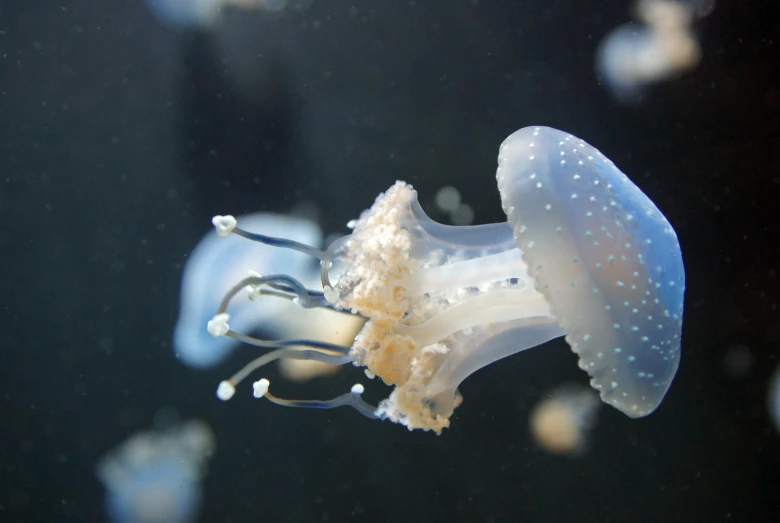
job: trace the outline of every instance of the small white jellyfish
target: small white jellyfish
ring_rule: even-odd
[[[649,415],[661,404],[679,366],[685,278],[679,243],[673,228],[649,198],[601,152],[573,135],[546,127],[527,127],[508,136],[499,149],[496,179],[507,222],[473,226],[447,226],[435,222],[423,213],[413,187],[400,181],[378,197],[372,207],[348,224],[353,233],[333,242],[325,251],[284,239],[249,232],[230,217],[215,217],[216,231],[302,252],[321,260],[321,290],[310,290],[289,274],[248,277],[230,288],[209,324],[209,333],[272,349],[217,386],[217,396],[226,401],[234,395],[237,385],[260,367],[281,358],[307,359],[365,367],[368,378],[376,376],[395,389],[375,408],[361,399],[362,385],[332,400],[285,400],[268,393],[268,380],[259,380],[255,395],[284,406],[322,408],[351,406],[368,417],[388,420],[416,429],[442,432],[462,399],[457,387],[472,373],[489,364],[564,335],[603,401],[634,418]],[[367,321],[350,346],[304,339],[262,340],[240,333],[233,322],[231,301],[247,286],[292,299],[302,308],[327,308],[363,316]]]
[[[450,213],[450,218],[453,224],[458,226],[471,225],[474,220],[474,210],[470,205],[465,203],[461,203],[455,210]]]
[[[276,274],[292,272],[302,275],[301,279],[307,286],[319,281],[319,268],[307,257],[298,253],[240,239],[236,236],[220,238],[211,233],[203,238],[189,256],[183,271],[179,316],[174,329],[172,345],[176,357],[189,366],[197,368],[206,368],[216,365],[225,359],[240,342],[230,338],[210,336],[205,326],[219,306],[222,298],[236,282],[253,272],[259,274]],[[299,336],[324,339],[333,343],[350,343],[363,323],[362,319],[326,310],[314,310],[308,315],[297,314],[299,309],[295,304],[282,300],[272,300],[259,307],[252,299],[256,297],[248,293],[236,300],[231,311],[231,322],[245,332],[261,328],[265,333],[277,337],[288,337],[295,333]],[[239,218],[252,227],[316,246],[322,242],[322,232],[316,224],[308,219],[271,213],[257,213]]]
[[[532,436],[543,449],[552,454],[580,454],[586,450],[588,433],[594,425],[597,411],[600,404],[598,397],[593,390],[573,385],[566,385],[555,390],[547,397],[539,401],[533,408],[530,415],[530,427]]]
[[[204,422],[191,421],[159,432],[153,431],[138,433],[100,459],[96,469],[97,476],[107,490],[106,508],[109,519],[115,523],[186,523],[195,521],[199,510],[201,494],[201,481],[205,472],[205,466],[214,450],[215,443],[212,431]]]
[[[222,11],[226,8],[249,9],[273,13],[277,13],[286,9],[305,10],[310,6],[313,0],[146,0],[149,9],[161,22],[174,27],[207,27],[213,25],[220,17]]]
[[[438,209],[447,213],[453,225],[472,225],[474,218],[474,211],[471,206],[461,201],[461,194],[455,187],[449,186],[444,186],[438,190],[435,196],[435,203]]]
[[[638,17],[646,25],[640,26],[629,24],[618,27],[604,38],[597,53],[597,70],[613,93],[619,100],[630,101],[638,99],[647,85],[674,77],[694,67],[699,63],[701,52],[699,44],[692,27],[694,20],[709,13],[713,2],[708,3],[710,9],[705,9],[704,0],[693,0],[689,2],[674,0],[639,0],[636,7]]]
[[[442,211],[451,212],[455,211],[461,205],[461,195],[457,188],[450,186],[444,186],[438,190],[435,196],[435,202],[437,207]]]
[[[780,434],[780,366],[779,364],[772,377],[769,385],[767,401],[768,408],[770,419],[776,431]]]

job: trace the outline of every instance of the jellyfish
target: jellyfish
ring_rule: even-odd
[[[218,20],[222,10],[228,6],[243,9],[253,9],[273,13],[277,13],[289,8],[300,10],[308,9],[313,0],[146,0],[147,5],[155,17],[164,23],[176,27],[207,27],[213,24]]]
[[[598,398],[593,390],[573,385],[565,385],[557,388],[533,407],[530,416],[530,426],[532,435],[541,448],[550,453],[576,455],[583,453],[587,447],[587,437],[595,422],[595,414],[600,404]]]
[[[177,27],[207,26],[211,24],[218,18],[220,10],[224,0],[146,0],[147,5],[154,16],[164,23]]]
[[[301,360],[295,359],[283,358],[277,361],[280,374],[290,381],[297,382],[305,382],[318,377],[326,377],[337,373],[340,368],[339,366],[326,363],[315,360]]]
[[[779,364],[771,378],[767,397],[768,411],[770,420],[776,431],[780,432],[780,366]]]
[[[496,178],[507,222],[469,226],[445,226],[425,216],[412,186],[398,181],[347,227],[353,230],[322,251],[303,244],[247,231],[231,216],[216,216],[213,221],[219,235],[236,234],[255,241],[304,252],[320,260],[321,290],[309,290],[289,274],[246,277],[227,293],[207,328],[212,336],[226,336],[270,350],[218,385],[217,396],[225,401],[234,395],[237,384],[261,367],[278,358],[310,359],[364,367],[368,378],[377,376],[394,390],[375,408],[362,399],[362,384],[332,400],[286,400],[270,394],[268,379],[255,382],[254,395],[284,406],[322,408],[350,406],[369,417],[389,420],[413,429],[432,430],[439,435],[462,400],[457,388],[468,376],[484,366],[563,335],[603,401],[633,418],[650,415],[664,398],[679,365],[684,293],[684,267],[676,232],[651,200],[601,152],[573,135],[547,127],[526,127],[511,135],[500,145]],[[245,289],[266,288],[289,298],[302,308],[326,307],[368,318],[350,347],[306,339],[260,340],[233,330],[230,301]]]
[[[639,26],[629,24],[618,27],[605,37],[597,53],[597,70],[615,96],[622,101],[633,101],[640,97],[647,85],[664,80],[680,74],[696,66],[700,60],[701,52],[698,41],[692,29],[693,22],[698,17],[706,16],[711,11],[713,2],[709,0],[692,0],[688,2],[673,0],[640,0],[636,7],[638,16],[645,25]]]
[[[474,218],[474,212],[471,206],[461,201],[461,194],[455,187],[449,186],[444,186],[438,190],[435,196],[435,204],[439,211],[447,213],[452,224],[457,225],[471,225]]]
[[[299,274],[306,285],[313,284],[319,279],[319,269],[310,259],[297,253],[270,247],[259,243],[243,241],[237,237],[222,239],[207,234],[199,243],[189,256],[183,272],[179,315],[174,329],[172,344],[175,356],[188,366],[196,368],[207,368],[220,364],[239,343],[227,337],[215,338],[209,335],[205,326],[228,289],[250,271],[266,274],[287,271]],[[231,309],[232,321],[238,329],[248,332],[257,329],[276,336],[287,336],[294,332],[305,332],[311,336],[318,336],[334,343],[350,341],[362,325],[359,318],[323,310],[317,311],[317,316],[304,318],[295,314],[294,306],[281,300],[271,301],[259,308],[252,300],[253,296],[247,295],[241,300],[235,300]],[[323,239],[322,231],[317,224],[306,218],[270,213],[256,213],[239,218],[248,226],[310,244],[319,245]],[[320,365],[309,369],[312,373],[332,371],[329,367]]]
[[[97,476],[107,490],[106,509],[110,520],[116,523],[185,523],[195,521],[199,508],[201,492],[200,486],[206,463],[214,449],[214,437],[209,427],[201,421],[192,421],[161,431],[142,432],[133,436],[100,460],[97,466]]]

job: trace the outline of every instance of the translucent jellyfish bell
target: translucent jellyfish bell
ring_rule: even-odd
[[[106,507],[110,521],[118,523],[188,523],[197,520],[201,493],[200,485],[206,462],[213,452],[215,443],[213,434],[205,422],[191,421],[160,432],[142,432],[133,436],[100,460],[97,466],[97,476],[107,490]]]
[[[673,228],[651,200],[606,157],[593,147],[576,137],[550,128],[534,127],[517,131],[502,144],[497,177],[503,205],[536,287],[547,299],[560,326],[565,330],[567,342],[580,357],[580,367],[590,374],[592,387],[600,392],[602,400],[635,418],[653,412],[663,398],[678,368],[685,282],[680,246]]]
[[[353,363],[396,388],[375,410],[361,399],[362,385],[332,401],[287,401],[268,394],[267,379],[255,383],[255,395],[282,405],[327,408],[350,405],[370,417],[388,419],[409,427],[440,432],[461,400],[456,388],[473,372],[493,362],[563,335],[580,358],[580,366],[592,376],[591,384],[604,401],[634,418],[652,413],[666,393],[678,366],[685,272],[675,232],[654,204],[599,151],[577,138],[552,128],[531,127],[515,132],[501,145],[496,179],[508,222],[464,227],[439,225],[425,215],[411,186],[398,181],[350,226],[353,232],[322,252],[294,242],[246,232],[230,217],[215,217],[218,234],[235,233],[261,242],[303,251],[322,260],[322,292],[308,291],[287,274],[245,279],[228,293],[208,329],[215,336],[225,335],[275,349],[219,385],[218,396],[230,399],[238,382],[262,365],[281,357]],[[327,306],[369,318],[350,348],[308,340],[258,341],[231,330],[227,308],[231,298],[246,286],[265,287],[291,294],[302,307]]]

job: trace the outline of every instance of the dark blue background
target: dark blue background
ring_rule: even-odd
[[[206,479],[203,521],[419,521],[538,522],[777,521],[780,496],[780,436],[770,427],[765,402],[768,379],[778,364],[780,341],[778,263],[780,174],[780,20],[776,1],[722,1],[699,26],[705,58],[694,72],[654,89],[645,103],[631,108],[615,104],[593,75],[594,52],[601,37],[629,17],[629,3],[620,1],[422,2],[375,1],[363,3],[317,0],[308,11],[270,20],[256,13],[230,12],[213,32],[175,32],[159,24],[139,1],[8,2],[0,2],[0,422],[0,520],[12,522],[101,521],[103,490],[93,474],[96,458],[137,430],[147,428],[156,409],[171,405],[183,416],[207,419],[217,435],[218,449]],[[175,361],[170,346],[182,264],[215,213],[286,211],[302,201],[316,203],[324,229],[337,232],[398,178],[414,184],[426,209],[441,185],[458,186],[482,223],[503,220],[493,179],[498,145],[508,133],[532,123],[558,127],[582,137],[605,153],[652,198],[678,231],[688,279],[681,368],[663,405],[647,419],[631,420],[611,408],[602,409],[588,454],[578,459],[554,458],[540,451],[528,436],[528,409],[544,393],[564,381],[587,381],[565,343],[559,340],[482,370],[463,383],[464,402],[442,437],[367,420],[348,410],[314,411],[284,409],[253,401],[245,389],[227,405],[214,398],[215,385],[249,358],[243,351],[215,371],[194,372]],[[280,396],[326,396],[350,386],[360,371],[349,369],[331,382],[275,390]],[[742,379],[724,373],[724,355],[736,343],[749,347],[755,364]],[[376,401],[388,391],[373,383],[366,396]]]

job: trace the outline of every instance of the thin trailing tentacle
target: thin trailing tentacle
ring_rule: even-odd
[[[255,359],[249,363],[227,380],[223,380],[219,385],[217,391],[217,396],[224,401],[229,400],[234,395],[236,386],[253,372],[258,369],[276,360],[284,358],[304,360],[314,360],[330,364],[341,365],[353,362],[349,355],[340,350],[313,349],[301,348],[283,347],[265,354]],[[346,349],[340,346],[339,349]]]
[[[238,333],[228,330],[224,335],[232,338],[238,341],[254,346],[262,348],[280,349],[282,348],[298,346],[306,347],[317,350],[323,350],[336,352],[340,354],[348,354],[351,348],[343,346],[315,340],[300,339],[278,340],[266,340]]]
[[[236,217],[229,216],[213,216],[212,221],[219,236],[226,236],[232,233],[253,241],[276,247],[294,250],[316,258],[321,261],[321,281],[325,296],[330,303],[334,303],[338,297],[329,279],[328,273],[333,257],[334,251],[341,242],[336,240],[324,251],[302,243],[287,239],[264,235],[247,231],[238,227]]]
[[[298,303],[299,297],[295,287],[282,283],[268,281],[263,284],[266,285],[271,289],[254,288],[251,299],[255,300],[260,296],[269,296],[286,299]],[[366,318],[361,313],[348,311],[337,307],[326,298],[324,292],[316,291],[306,288],[310,301],[316,302],[315,307],[327,308],[339,313]]]
[[[265,276],[255,275],[245,278],[228,290],[221,302],[217,314],[224,313],[231,300],[240,292],[248,287],[253,292],[262,286],[267,285],[275,289],[295,294],[294,301],[303,308],[314,308],[318,307],[333,308],[331,304],[325,299],[322,293],[315,291],[310,291],[301,282],[290,276],[281,274]]]
[[[267,340],[232,331],[229,326],[230,315],[226,311],[231,300],[240,292],[248,287],[252,297],[264,293],[289,298],[283,291],[295,296],[294,301],[305,308],[320,307],[333,308],[323,298],[322,293],[312,293],[294,278],[284,275],[275,275],[271,276],[250,276],[232,287],[226,294],[221,303],[217,313],[207,324],[208,332],[215,337],[226,336],[250,345],[263,348],[276,349],[254,360],[231,378],[220,383],[217,394],[223,400],[229,399],[234,394],[236,385],[254,370],[270,362],[280,358],[287,358],[316,360],[334,364],[344,364],[352,361],[349,347],[316,340],[303,339]],[[263,284],[279,290],[262,291]]]
[[[335,253],[345,240],[333,242],[326,251],[293,241],[249,232],[237,227],[237,220],[231,216],[215,216],[212,221],[219,236],[226,236],[232,233],[250,240],[277,247],[295,250],[319,259],[321,264],[321,278],[323,292],[309,290],[299,281],[291,276],[280,274],[265,276],[250,272],[250,276],[235,284],[224,296],[216,314],[208,324],[208,332],[214,336],[226,336],[247,344],[273,350],[256,358],[227,380],[222,380],[217,389],[217,396],[223,401],[229,400],[235,394],[236,386],[256,370],[276,360],[283,358],[318,361],[330,364],[342,365],[353,362],[349,347],[313,340],[302,339],[282,340],[267,340],[231,331],[228,323],[230,318],[227,309],[232,299],[245,289],[249,291],[251,299],[255,300],[261,296],[269,296],[291,300],[304,308],[328,308],[340,312],[347,312],[336,308],[334,304],[338,298],[338,293],[331,284],[328,275]],[[351,407],[368,418],[377,419],[376,408],[362,399],[363,386],[359,384],[354,385],[350,392],[329,400],[288,400],[276,397],[268,392],[269,380],[262,379],[254,383],[254,395],[259,398],[264,396],[273,403],[284,406],[306,408],[330,409],[345,406]]]
[[[254,394],[255,398],[260,398],[264,397],[270,401],[280,406],[300,408],[331,409],[342,407],[352,407],[367,418],[374,419],[380,418],[376,413],[377,408],[363,400],[361,396],[364,391],[364,387],[360,384],[356,384],[352,387],[350,392],[329,400],[293,400],[283,399],[273,395],[269,391],[270,382],[266,379],[261,379],[253,384]]]
[[[235,226],[231,232],[250,240],[272,246],[294,250],[322,260],[325,255],[324,251],[302,243],[287,239],[269,236],[250,232]]]

